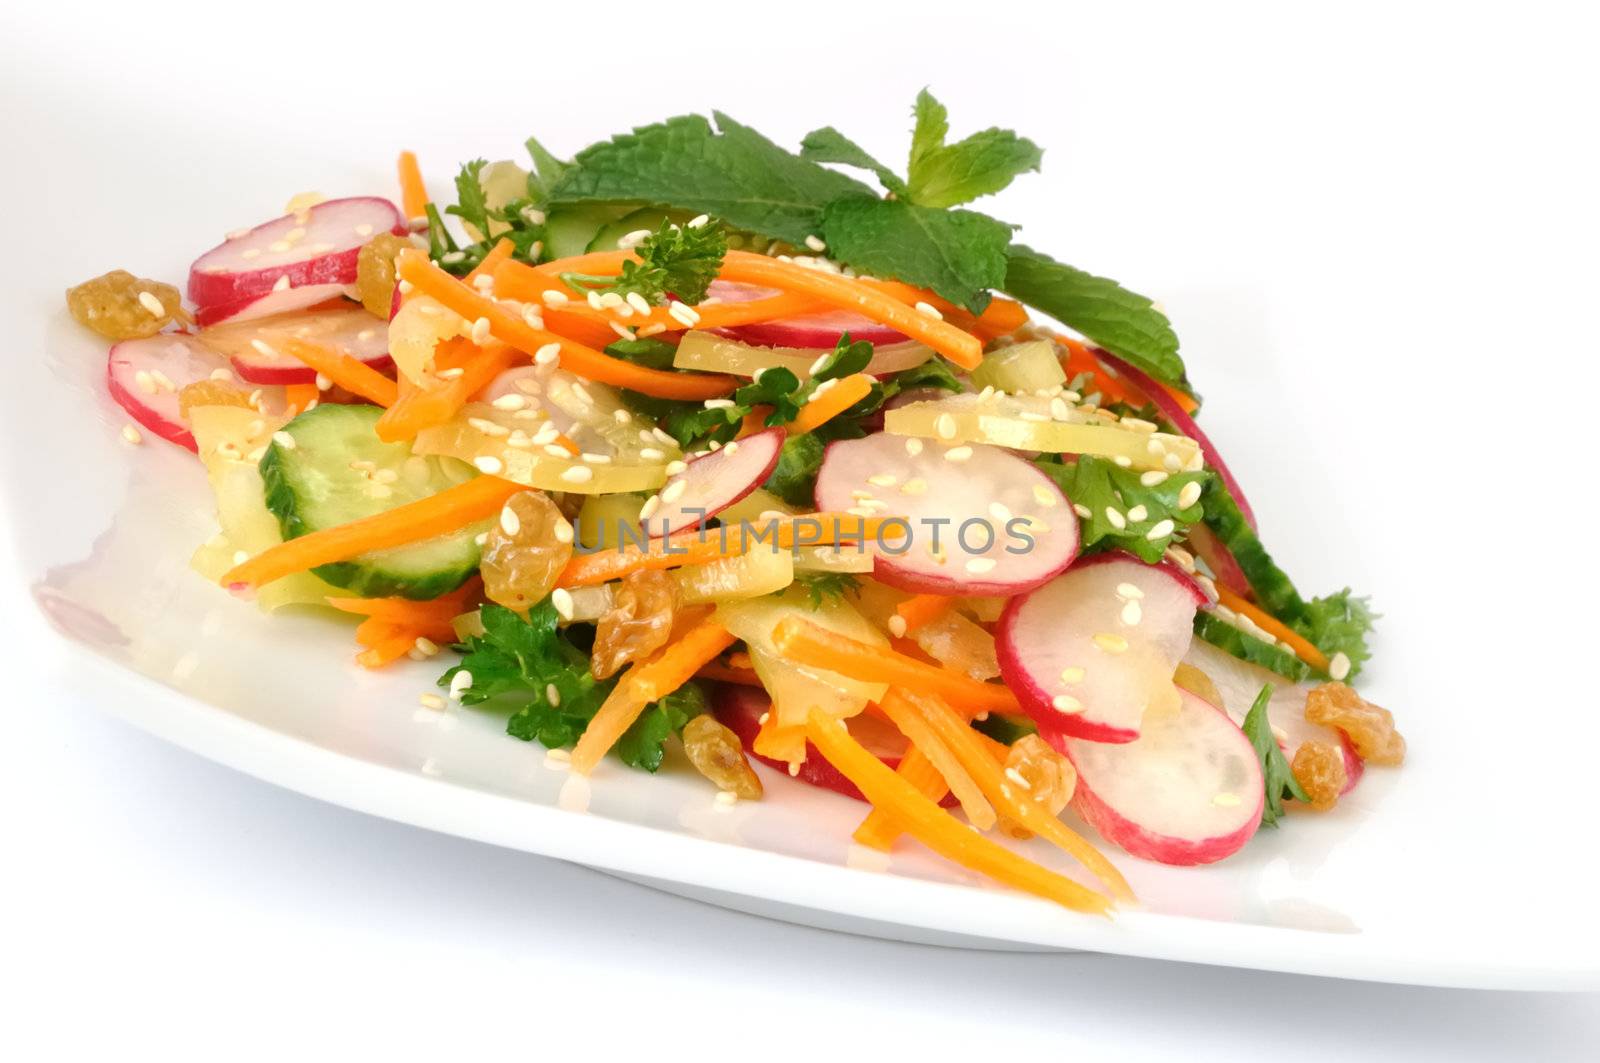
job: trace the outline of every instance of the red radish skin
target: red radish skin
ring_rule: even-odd
[[[1041,729],[1095,742],[1128,743],[1138,739],[1148,708],[1170,707],[1176,689],[1170,677],[1191,643],[1194,612],[1208,600],[1193,579],[1170,561],[1151,566],[1123,553],[1107,553],[1084,559],[1049,584],[1009,601],[995,630],[1000,674]],[[1105,648],[1102,641],[1122,639],[1122,651]]]
[[[198,308],[237,303],[270,293],[284,277],[294,289],[326,284],[355,284],[359,248],[384,231],[403,236],[408,231],[399,210],[388,200],[377,197],[354,197],[325,201],[300,214],[285,215],[233,236],[199,257],[191,267],[187,289],[189,298]]]
[[[719,331],[752,345],[832,350],[846,331],[853,340],[864,340],[877,345],[893,345],[908,342],[908,337],[859,314],[843,310],[834,310],[811,315],[731,327]],[[724,303],[739,303],[780,295],[779,289],[717,280],[709,286],[707,296]],[[884,372],[888,370],[869,367],[868,372]]]
[[[765,693],[757,689],[731,684],[717,684],[712,696],[714,712],[718,719],[737,735],[747,754],[753,759],[787,776],[790,768],[786,762],[762,756],[754,752],[753,745],[761,727],[760,717],[771,710],[771,702]],[[865,798],[853,784],[827,761],[813,745],[807,742],[806,757],[793,777],[798,781],[864,802]],[[891,749],[884,745],[856,735],[891,770],[898,767],[904,748]],[[939,802],[945,807],[954,807],[955,798],[948,794]]]
[[[1139,370],[1106,351],[1096,348],[1093,353],[1096,358],[1105,363],[1119,376],[1127,378],[1160,412],[1180,433],[1196,441],[1206,461],[1218,474],[1252,530],[1257,530],[1257,521],[1246,496],[1216,448],[1196,422],[1161,385]]]
[[[199,307],[195,315],[196,322],[202,329],[227,324],[235,324],[291,312],[305,310],[347,295],[347,287],[341,284],[317,284],[299,288],[290,287],[232,302]]]
[[[344,353],[383,373],[394,366],[388,352],[387,325],[358,307],[346,306],[328,310],[308,311],[249,322],[224,325],[199,333],[200,340],[229,357],[237,374],[248,383],[279,385],[314,383],[317,372],[291,356],[278,352],[279,343],[288,338],[300,338]],[[267,347],[265,351],[256,345],[256,340]]]
[[[1265,798],[1261,766],[1248,739],[1224,712],[1184,690],[1177,711],[1151,723],[1138,741],[1122,745],[1108,745],[1040,732],[1075,764],[1079,777],[1072,807],[1109,842],[1140,858],[1171,865],[1188,866],[1217,862],[1242,848],[1259,828]]]
[[[746,497],[768,479],[777,465],[785,437],[784,429],[775,426],[750,435],[688,462],[682,472],[669,478],[658,493],[654,507],[647,503],[642,523],[651,538],[661,538],[681,529],[698,525]]]
[[[816,483],[815,498],[819,510],[902,519],[910,530],[909,538],[877,543],[874,576],[881,582],[916,594],[1011,595],[1039,587],[1067,568],[1078,554],[1078,524],[1067,500],[1053,480],[1030,463],[1002,449],[981,444],[958,447],[880,432],[860,439],[835,441],[828,446]],[[950,460],[952,451],[965,460]]]
[[[1253,599],[1254,595],[1242,570],[1229,550],[1206,525],[1197,522],[1188,529],[1188,542],[1195,555],[1204,561],[1221,585],[1247,599]]]
[[[178,392],[188,385],[211,377],[216,370],[229,368],[226,360],[188,334],[166,333],[149,338],[120,342],[110,349],[107,367],[107,385],[112,398],[141,426],[156,435],[193,451],[197,451],[196,441],[181,417]]]

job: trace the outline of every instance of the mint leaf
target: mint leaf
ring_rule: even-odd
[[[1288,797],[1309,803],[1309,797],[1294,777],[1289,765],[1272,732],[1267,709],[1273,690],[1272,684],[1265,684],[1256,698],[1241,727],[1261,760],[1265,784],[1265,797],[1262,820],[1263,826],[1275,826],[1284,815],[1283,800]]]
[[[698,682],[690,681],[647,707],[617,741],[614,751],[626,765],[654,773],[659,769],[664,759],[664,745],[670,735],[680,732],[689,719],[710,711],[710,701]]]
[[[904,193],[915,204],[935,208],[948,208],[1002,190],[1020,173],[1039,170],[1042,152],[1037,145],[1011,131],[991,127],[950,146],[943,143],[948,133],[947,110],[924,89],[919,95],[914,112],[916,117],[909,168],[909,187]]]
[[[1301,616],[1292,626],[1331,659],[1336,653],[1343,653],[1350,662],[1350,669],[1344,681],[1350,681],[1361,671],[1361,667],[1371,656],[1366,640],[1378,615],[1371,611],[1369,598],[1355,597],[1348,587],[1335,594],[1306,602]]]
[[[871,188],[845,175],[789,153],[755,131],[716,111],[716,131],[703,116],[685,115],[640,128],[583,150],[551,191],[550,202],[556,205],[599,202],[639,202],[663,205],[714,215],[733,227],[776,237],[797,245],[820,230],[823,207],[840,197],[871,197]]]
[[[1190,525],[1201,519],[1204,511],[1198,501],[1186,507],[1179,505],[1179,496],[1190,483],[1207,481],[1209,472],[1172,474],[1158,484],[1146,485],[1137,471],[1122,468],[1107,459],[1080,454],[1073,463],[1039,460],[1034,463],[1054,479],[1074,506],[1083,506],[1088,512],[1088,517],[1079,512],[1081,545],[1084,554],[1111,549],[1126,550],[1150,565],[1159,562],[1168,546]],[[1163,520],[1171,520],[1174,530],[1154,540],[1147,537],[1151,530]],[[1106,511],[1113,510],[1123,519],[1120,528]]]
[[[1122,288],[1116,282],[1078,270],[1018,243],[1009,248],[1003,282],[999,286],[1021,301],[1047,313],[1158,380],[1178,384],[1184,381],[1184,365],[1178,354],[1178,341],[1166,317],[1145,297]]]
[[[975,313],[981,313],[990,300],[988,289],[1001,286],[1007,275],[1006,249],[1011,235],[1010,227],[985,215],[965,210],[937,210],[897,200],[846,198],[829,204],[822,217],[822,234],[832,256],[852,265],[859,271],[928,288]]]
[[[845,165],[874,172],[886,190],[903,198],[907,192],[907,184],[890,170],[859,146],[832,127],[824,127],[807,134],[802,141],[801,156],[812,161]]]
[[[536,138],[529,136],[525,142],[525,146],[534,164],[534,170],[530,174],[528,180],[528,195],[541,207],[548,199],[550,191],[572,165],[558,159],[548,151],[543,146]]]

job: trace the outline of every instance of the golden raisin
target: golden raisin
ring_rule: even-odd
[[[543,491],[529,490],[514,494],[506,503],[499,520],[487,535],[480,565],[486,597],[500,605],[523,612],[548,596],[573,552],[571,527],[554,502]]]
[[[670,636],[677,604],[677,585],[669,574],[655,570],[641,570],[624,577],[614,591],[611,606],[598,622],[591,663],[591,673],[597,678],[606,679],[626,664],[646,658],[664,645]]]
[[[1309,722],[1335,727],[1348,738],[1363,761],[1378,765],[1394,766],[1403,763],[1406,742],[1396,729],[1390,712],[1363,699],[1347,684],[1332,682],[1314,688],[1307,696],[1305,715]]]
[[[682,737],[685,752],[695,768],[722,791],[734,793],[742,800],[756,800],[764,794],[762,783],[750,764],[738,738],[732,731],[709,714],[702,714],[690,720],[683,728]]]
[[[390,233],[384,233],[375,237],[359,249],[357,263],[357,295],[364,308],[370,313],[385,320],[389,319],[397,277],[395,259],[401,251],[414,246],[406,238]]]
[[[1308,796],[1310,807],[1317,811],[1327,811],[1334,807],[1346,784],[1347,776],[1342,749],[1329,742],[1309,741],[1300,745],[1292,760],[1291,769],[1295,779]]]
[[[182,310],[180,294],[173,286],[137,277],[123,270],[114,270],[67,290],[66,297],[69,311],[75,320],[99,334],[115,341],[154,336],[176,317],[187,319],[188,315]]]
[[[1023,796],[1041,805],[1052,815],[1059,815],[1073,797],[1077,779],[1076,770],[1070,762],[1035,733],[1019,738],[1010,748],[1005,765],[1005,776],[1008,783],[1024,790]],[[1007,833],[1016,838],[1030,838],[1031,833],[1017,824],[1008,822],[1003,825]]]
[[[205,406],[232,406],[251,408],[248,394],[243,390],[223,381],[205,379],[190,384],[181,389],[178,396],[180,416],[186,421],[192,408]]]

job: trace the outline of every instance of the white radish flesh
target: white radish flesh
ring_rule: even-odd
[[[1136,742],[1108,744],[1056,736],[1054,742],[1078,769],[1078,787],[1073,800],[1074,809],[1108,841],[1139,857],[1172,865],[1206,864],[1219,860],[1242,848],[1259,827],[1264,799],[1264,781],[1259,761],[1248,739],[1222,711],[1184,690],[1175,710],[1150,721]]]
[[[324,201],[300,213],[286,215],[235,235],[199,257],[191,267],[188,283],[188,298],[199,307],[235,303],[269,293],[284,279],[295,288],[326,284],[355,284],[358,249],[379,233],[405,233],[405,220],[393,203],[379,197],[356,197]]]
[[[317,372],[279,349],[284,339],[295,338],[336,350],[383,372],[393,365],[388,353],[387,325],[362,309],[353,307],[318,311],[305,311],[254,321],[218,326],[198,334],[201,341],[230,358],[236,373],[250,383],[281,385],[313,383]]]
[[[755,433],[687,463],[683,471],[668,479],[658,494],[655,506],[646,505],[645,526],[651,538],[663,537],[681,529],[698,525],[744,498],[764,483],[776,467],[785,437],[784,429],[774,427]]]
[[[1025,460],[1003,450],[982,445],[949,447],[934,442],[879,433],[861,439],[837,441],[828,446],[816,483],[815,499],[820,510],[898,519],[890,530],[909,529],[909,538],[882,537],[876,544],[875,576],[884,583],[911,592],[972,595],[1015,594],[1040,586],[1071,565],[1079,545],[1078,524],[1067,500],[1051,478]]]
[[[273,316],[305,310],[348,294],[347,286],[340,284],[315,284],[302,287],[286,287],[260,295],[229,302],[200,306],[195,313],[196,321],[203,329],[228,324],[237,324]]]
[[[121,342],[111,347],[107,369],[107,385],[113,399],[140,425],[154,434],[192,450],[197,449],[193,435],[180,414],[179,392],[190,384],[211,378],[218,369],[226,372],[231,383],[237,383],[225,359],[188,334],[167,333],[148,338]]]
[[[1044,728],[1095,742],[1120,743],[1135,741],[1150,718],[1172,715],[1179,699],[1172,673],[1190,645],[1195,611],[1206,599],[1194,581],[1173,564],[1147,565],[1124,554],[1102,554],[1080,563],[1041,588],[1013,599],[1002,615],[996,635],[1002,674],[1027,712]]]

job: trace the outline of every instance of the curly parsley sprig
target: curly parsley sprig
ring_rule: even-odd
[[[561,273],[561,280],[576,290],[614,293],[632,303],[634,295],[650,306],[666,305],[670,296],[688,304],[701,303],[720,269],[728,247],[726,233],[720,225],[696,219],[700,224],[679,225],[664,219],[657,230],[643,237],[635,247],[639,259],[625,262],[620,273],[614,277],[573,272]]]

